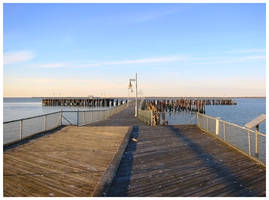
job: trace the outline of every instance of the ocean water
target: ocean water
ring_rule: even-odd
[[[219,117],[224,120],[243,126],[250,121],[261,114],[266,114],[266,98],[235,98],[237,105],[210,105],[206,106],[206,114],[215,117]],[[41,98],[4,98],[3,109],[3,122],[7,121],[30,117],[47,113],[63,110],[87,110],[91,109],[96,110],[104,110],[110,108],[104,107],[97,107],[93,108],[85,107],[44,106],[42,106],[41,102]],[[180,124],[182,117],[189,118],[190,121],[192,121],[194,117],[187,114],[181,113],[172,113],[166,115],[166,119],[169,124]],[[260,127],[261,132],[265,133],[266,131],[265,123],[262,123]]]
[[[266,114],[266,99],[264,98],[234,98],[234,99],[237,103],[237,105],[210,105],[206,106],[206,112],[205,114],[210,116],[217,117],[218,117],[223,120],[237,124],[241,126],[243,126],[247,123],[255,118],[261,114]],[[168,124],[177,124],[180,122],[180,118],[185,117],[190,123],[193,122],[193,117],[195,117],[188,114],[189,113],[183,114],[176,113],[166,114],[166,119],[168,122]],[[264,121],[260,126],[260,131],[264,133],[266,132],[266,124]]]
[[[75,106],[77,107],[67,106],[42,106],[42,98],[4,98],[3,101],[3,122],[8,121],[31,117],[44,114],[63,110],[67,111],[82,110],[106,110],[110,108],[106,107],[81,107]]]

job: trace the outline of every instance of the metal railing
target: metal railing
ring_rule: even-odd
[[[93,110],[85,111],[78,110],[76,111],[61,111],[50,113],[22,119],[9,121],[3,123],[3,144],[6,145],[22,140],[26,138],[34,135],[40,133],[55,129],[63,125],[73,125],[80,126],[107,119],[111,116],[121,111],[127,107],[127,103],[116,107],[114,107],[108,110],[104,110],[92,111]]]
[[[31,117],[18,120],[9,121],[3,123],[3,141],[4,145],[19,141],[23,139],[36,134],[54,129],[62,125],[62,113],[60,110],[59,112],[55,112],[47,114]]]
[[[81,126],[95,122],[105,120],[112,116],[113,115],[123,110],[128,106],[127,103],[121,105],[108,110],[102,111],[79,111],[77,114],[77,124],[75,125]]]
[[[148,125],[152,125],[152,111],[139,109],[138,112],[138,119],[142,121]]]
[[[197,112],[197,126],[201,129],[214,135],[226,143],[234,147],[247,155],[252,158],[265,164],[266,158],[266,135],[260,132],[249,129],[226,121],[203,114]]]

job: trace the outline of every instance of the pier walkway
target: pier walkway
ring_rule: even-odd
[[[265,168],[251,160],[237,151],[202,131],[194,125],[162,126],[148,126],[134,117],[134,106],[132,102],[126,109],[114,115],[109,119],[81,127],[68,126],[52,134],[48,134],[35,140],[4,152],[3,179],[4,196],[94,196],[98,195],[109,196],[176,196],[180,197],[185,196],[266,196],[265,181]],[[118,166],[114,179],[110,181],[111,185],[107,184],[104,191],[100,189],[101,193],[96,192],[100,184],[106,175],[107,170],[114,166]],[[123,156],[118,159],[118,164],[114,165],[113,161],[124,141],[127,149],[122,148]]]
[[[266,179],[265,168],[256,163],[240,153],[211,136],[207,135],[194,125],[162,126],[147,126],[134,117],[134,108],[131,104],[127,109],[113,116],[111,119],[93,124],[91,126],[134,126],[129,143],[122,158],[116,175],[109,190],[103,195],[108,196],[153,196],[157,197],[162,196],[266,196],[265,179]]]

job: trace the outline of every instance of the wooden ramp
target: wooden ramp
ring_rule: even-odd
[[[22,197],[25,196],[31,197],[32,196],[40,197],[55,196],[61,197],[66,196],[92,196],[99,188],[104,174],[115,157],[119,150],[119,148],[123,143],[128,131],[129,127],[73,127],[69,126],[62,129],[54,134],[44,136],[38,139],[4,152],[3,178],[4,196]]]

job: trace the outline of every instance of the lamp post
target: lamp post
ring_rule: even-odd
[[[137,72],[135,78],[136,79],[129,79],[129,89],[133,88],[132,87],[132,86],[131,82],[134,81],[135,81],[136,85],[136,88],[135,93],[136,97],[135,112],[135,117],[137,117],[138,111],[138,107],[137,92]]]

